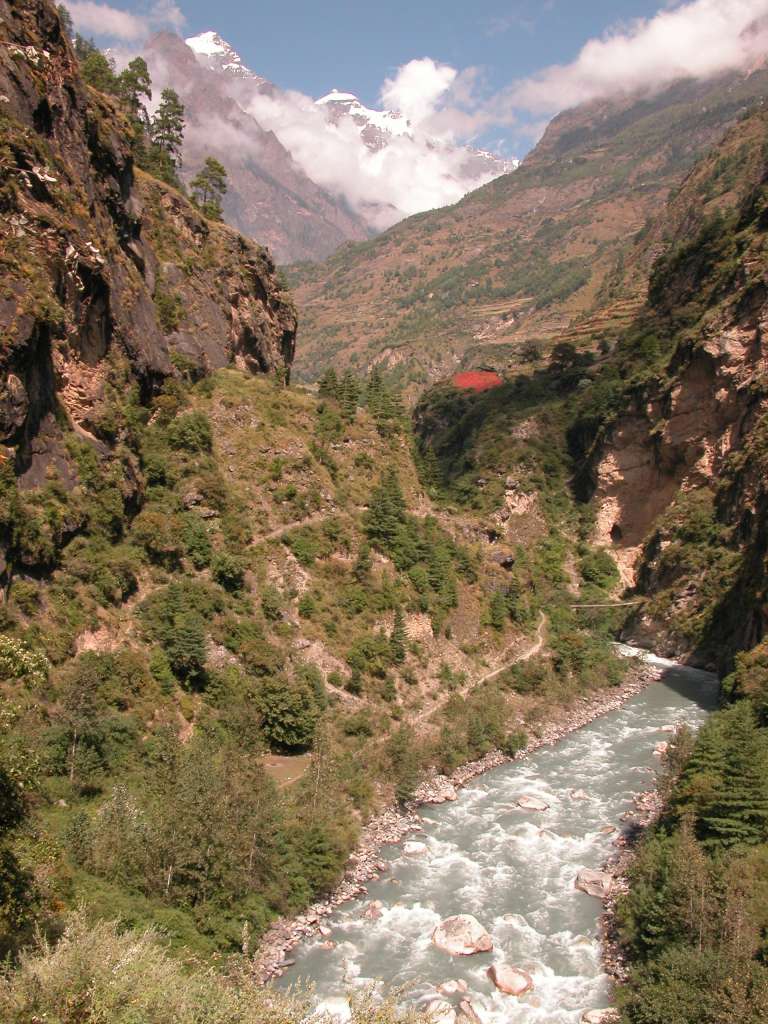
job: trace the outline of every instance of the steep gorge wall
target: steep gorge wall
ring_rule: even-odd
[[[596,541],[613,549],[625,584],[647,600],[627,628],[628,637],[647,643],[653,636],[655,647],[729,670],[734,653],[761,641],[768,625],[766,548],[768,403],[768,364],[764,343],[768,317],[768,218],[766,211],[768,174],[764,148],[768,125],[764,111],[757,111],[726,140],[725,150],[749,138],[761,161],[746,160],[739,188],[717,204],[708,219],[698,212],[706,167],[693,174],[672,208],[672,248],[657,266],[651,281],[649,304],[635,330],[635,338],[662,337],[670,345],[671,356],[662,369],[624,387],[619,410],[596,434],[580,475],[581,495],[595,500]],[[710,172],[723,162],[722,152],[709,159]]]
[[[278,285],[269,253],[222,225],[206,222],[181,194],[134,170],[127,123],[114,101],[84,86],[53,5],[44,0],[0,1],[0,439],[5,462],[12,462],[23,486],[35,486],[54,476],[70,487],[78,475],[63,441],[69,431],[92,443],[102,456],[119,441],[104,426],[110,390],[136,387],[145,401],[172,371],[174,352],[200,372],[233,362],[255,372],[290,373],[297,322],[291,302]]]

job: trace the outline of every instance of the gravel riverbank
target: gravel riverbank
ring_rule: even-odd
[[[461,766],[448,776],[434,774],[420,785],[413,799],[404,809],[390,807],[373,818],[363,830],[355,851],[350,855],[343,880],[327,898],[314,904],[299,916],[276,920],[265,934],[253,958],[253,972],[260,982],[267,983],[282,974],[293,963],[289,954],[298,943],[314,935],[326,937],[324,921],[340,904],[367,894],[367,883],[380,877],[390,866],[380,853],[383,846],[400,843],[423,826],[417,809],[422,805],[443,803],[457,799],[457,790],[487,771],[513,760],[496,749],[476,761]],[[652,682],[659,680],[662,670],[649,664],[639,664],[632,667],[621,686],[579,698],[571,705],[553,710],[552,717],[514,758],[520,760],[542,746],[551,745],[604,714],[617,709]],[[615,866],[611,873],[620,874]]]

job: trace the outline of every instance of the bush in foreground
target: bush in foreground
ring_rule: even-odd
[[[307,1018],[311,1002],[305,993],[289,993],[257,987],[244,973],[229,979],[211,969],[189,969],[165,954],[159,935],[152,930],[119,932],[115,924],[102,921],[89,927],[83,914],[72,915],[60,941],[54,947],[41,938],[36,947],[22,955],[18,968],[0,977],[0,1018],[7,1024],[27,1024],[31,1021],[54,1021],[58,1024],[248,1024],[295,1024]],[[427,1018],[414,1012],[400,1012],[392,1001],[377,1002],[368,992],[353,997],[351,1024],[426,1024]]]

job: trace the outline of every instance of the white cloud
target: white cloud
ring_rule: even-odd
[[[135,42],[146,38],[152,31],[162,28],[181,29],[185,21],[184,16],[179,7],[171,0],[160,0],[144,12],[138,15],[94,0],[70,0],[65,5],[72,17],[76,29],[84,34],[100,37],[109,37],[127,42]]]
[[[412,135],[397,135],[378,151],[371,150],[361,138],[359,127],[349,118],[341,118],[337,124],[328,124],[324,108],[300,93],[255,94],[240,101],[260,125],[274,133],[296,162],[311,179],[330,192],[343,198],[376,229],[383,229],[411,214],[457,201],[470,189],[477,187],[492,177],[485,168],[469,165],[467,149],[438,142],[431,133],[414,131]],[[426,83],[420,99],[411,72],[406,78],[411,112],[428,119],[434,114],[437,94],[437,78],[428,72],[421,81]],[[456,74],[453,68],[452,76],[442,73],[442,81],[452,80]]]
[[[386,79],[381,91],[381,100],[385,107],[401,112],[414,126],[418,126],[436,113],[440,102],[453,84],[458,74],[456,69],[444,64],[439,64],[429,57],[412,60],[399,68],[394,78]]]
[[[536,113],[552,113],[583,102],[624,92],[661,88],[683,77],[702,78],[746,66],[765,57],[768,46],[768,0],[694,0],[688,3],[662,10],[651,19],[639,19],[623,30],[609,32],[603,38],[588,40],[573,63],[548,67],[531,77],[514,84],[494,101],[495,114],[502,120],[505,109],[516,108]]]

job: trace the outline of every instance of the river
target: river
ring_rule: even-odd
[[[584,1010],[610,1006],[612,986],[602,970],[598,928],[602,902],[573,888],[580,867],[598,868],[616,850],[605,826],[622,827],[622,816],[633,807],[633,796],[652,787],[659,760],[653,748],[668,736],[663,729],[684,724],[697,728],[717,702],[717,679],[710,674],[649,659],[666,667],[663,676],[621,707],[523,760],[494,769],[462,789],[456,802],[421,808],[424,834],[413,834],[429,848],[425,856],[405,857],[399,847],[384,847],[381,855],[392,863],[382,879],[370,884],[368,898],[343,905],[325,922],[332,930],[333,949],[322,948],[323,938],[303,943],[293,954],[297,962],[282,980],[282,985],[306,979],[314,984],[320,1004],[342,1012],[344,991],[379,979],[387,986],[408,986],[408,1000],[417,1003],[438,997],[435,986],[451,978],[466,981],[473,1006],[486,1024],[577,1024]],[[460,913],[473,914],[493,936],[493,952],[454,959],[434,948],[429,937],[441,918]],[[529,970],[535,989],[518,999],[497,992],[486,974],[489,964],[501,961]],[[521,795],[537,796],[550,806],[545,812],[522,811],[515,804]],[[373,921],[361,915],[373,899],[383,903],[381,917]],[[573,790],[584,790],[588,799],[572,799]]]

